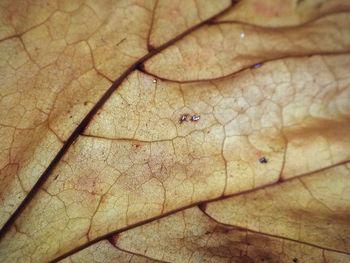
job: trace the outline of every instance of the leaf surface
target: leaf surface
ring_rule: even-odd
[[[348,192],[350,188],[349,171],[349,166],[337,166],[337,167],[316,173],[312,175],[285,182],[275,186],[231,198],[217,202],[210,203],[205,209],[206,213],[222,223],[233,225],[250,229],[256,231],[273,235],[281,236],[334,250],[343,251],[349,253],[350,249],[349,238],[349,220],[350,202]]]
[[[144,248],[120,247],[116,234],[129,240],[141,238],[136,227],[145,224],[145,234],[153,242],[156,236],[152,221],[171,222],[180,216],[188,223],[194,236],[222,227],[229,230],[218,233],[218,240],[235,240],[240,236],[258,236],[251,252],[247,252],[250,242],[239,239],[238,244],[229,242],[230,253],[198,243],[188,250],[198,250],[192,259],[186,251],[178,259],[193,260],[255,260],[266,254],[277,262],[290,260],[296,246],[298,258],[305,254],[305,260],[343,261],[349,255],[347,223],[349,194],[346,162],[350,159],[350,91],[349,22],[346,6],[334,1],[313,12],[313,4],[301,15],[293,9],[289,9],[290,16],[282,16],[265,26],[258,10],[255,22],[226,20],[233,13],[243,13],[253,2],[203,1],[63,1],[48,5],[38,0],[26,3],[28,12],[18,9],[20,0],[0,5],[5,16],[0,21],[1,87],[0,116],[1,213],[0,260],[7,262],[44,262],[61,260],[97,262],[133,260],[137,262],[174,261],[172,252],[164,247],[186,247],[186,240],[169,243],[166,236],[176,235],[181,229],[169,228],[155,246],[159,249],[150,256]],[[276,203],[276,207],[269,209],[264,190],[279,198],[295,194],[311,203],[301,207],[292,202]],[[228,222],[225,214],[238,209],[247,198],[244,225],[238,217]],[[205,214],[194,206],[216,200],[206,206]],[[268,224],[274,220],[281,227],[273,230]],[[293,215],[299,210],[307,214],[301,218]],[[294,225],[306,226],[303,234]],[[328,188],[332,181],[330,173],[338,183]],[[337,222],[333,228],[326,224],[331,220]],[[261,221],[262,230],[252,227]],[[262,247],[265,239],[273,245]],[[316,173],[331,168],[329,174]],[[272,6],[279,8],[278,4],[271,0]],[[264,212],[256,208],[267,206]],[[196,232],[196,226],[206,230]],[[232,199],[220,200],[232,195]]]
[[[125,17],[125,12],[134,12],[134,18],[129,16],[130,20],[137,24],[137,18],[141,24],[151,23],[151,16],[152,2],[141,3],[128,1],[77,4],[62,1],[55,11],[41,24],[30,30],[23,33],[21,28],[16,30],[23,35],[13,37],[0,43],[0,51],[3,58],[1,65],[1,71],[5,73],[1,78],[2,87],[1,94],[1,137],[2,141],[1,174],[3,181],[1,185],[1,226],[7,219],[13,213],[53,160],[55,156],[74,136],[75,131],[82,127],[81,123],[90,118],[85,116],[95,108],[98,101],[108,89],[110,82],[103,74],[113,74],[113,78],[117,77],[130,65],[147,52],[146,45],[147,32],[141,26],[133,27],[134,31],[129,30],[130,25]],[[130,47],[129,53],[119,50],[117,45],[126,33],[130,39],[124,39],[124,44]],[[45,13],[48,7],[41,2],[37,2],[32,8],[36,8],[39,13]],[[111,56],[118,56],[121,62],[117,67],[105,58],[106,55]],[[116,18],[123,19],[124,24],[119,26],[116,32],[113,26]],[[14,16],[14,22],[21,24],[22,16]],[[64,12],[71,11],[71,15]],[[138,35],[143,34],[144,38]]]
[[[135,253],[141,253],[153,258],[170,262],[255,262],[259,261],[270,262],[343,262],[350,259],[349,255],[339,252],[335,252],[326,248],[321,248],[311,244],[296,242],[292,239],[287,239],[282,236],[266,235],[263,228],[253,231],[240,228],[234,225],[236,212],[229,208],[236,203],[233,198],[211,203],[206,207],[221,219],[225,217],[226,224],[219,223],[203,214],[199,208],[191,208],[126,232],[114,237],[112,242],[119,248]],[[328,172],[329,176],[336,175],[340,169],[336,169]],[[274,222],[273,218],[265,217],[269,225]],[[318,173],[308,178],[309,180],[318,179]],[[344,176],[349,177],[349,170],[345,169]],[[284,191],[289,198],[290,193],[287,187]],[[241,216],[254,219],[254,215],[245,215]],[[299,201],[296,207],[302,207]],[[259,225],[259,219],[253,223]],[[332,195],[327,199],[332,201]],[[246,197],[243,193],[240,197]],[[317,212],[312,215],[317,216]],[[332,244],[339,249],[337,245]],[[298,232],[294,230],[290,232]]]
[[[239,2],[236,7],[218,18],[217,21],[224,22],[240,22],[257,25],[265,27],[283,27],[294,26],[309,22],[322,16],[333,13],[349,11],[350,6],[348,1],[338,0],[273,0],[262,1],[256,0],[245,0]]]
[[[250,193],[245,193],[226,199],[207,203],[198,207],[190,208],[136,228],[127,231],[115,236],[109,240],[116,248],[132,253],[145,255],[151,258],[169,262],[254,262],[258,261],[271,262],[347,262],[350,258],[348,251],[348,238],[349,196],[346,194],[349,188],[349,166],[341,165],[332,168]],[[89,247],[76,255],[88,253],[94,247]],[[101,250],[100,247],[93,251]]]
[[[177,81],[192,81],[219,78],[236,72],[257,63],[290,56],[303,56],[311,54],[317,54],[335,52],[348,52],[350,48],[350,38],[348,32],[350,25],[350,19],[347,13],[339,13],[323,17],[309,24],[298,27],[275,29],[232,23],[215,23],[204,27],[171,46],[162,53],[155,56],[145,63],[145,71],[161,78]],[[323,37],[327,34],[327,38]]]
[[[175,0],[162,0],[157,2],[154,11],[152,27],[149,37],[149,48],[153,49],[160,46],[180,34],[203,21],[220,13],[231,5],[231,1],[229,0],[205,1],[207,0]]]
[[[62,263],[73,263],[86,262],[107,263],[111,263],[115,262],[122,263],[151,263],[162,262],[157,260],[149,258],[145,256],[139,256],[134,253],[129,253],[120,249],[115,247],[112,243],[106,240],[103,240],[87,248],[76,253],[75,254],[60,261]]]

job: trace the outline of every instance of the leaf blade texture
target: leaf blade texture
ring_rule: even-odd
[[[349,5],[343,1],[334,0],[302,1],[195,1],[140,0],[100,1],[16,1],[1,4],[0,35],[1,76],[0,127],[0,195],[1,213],[0,259],[5,262],[48,262],[61,260],[71,262],[255,262],[263,259],[269,262],[346,262],[349,257],[350,234],[348,230],[349,207],[350,111],[350,34]]]

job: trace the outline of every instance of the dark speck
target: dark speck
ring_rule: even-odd
[[[136,149],[140,147],[140,143],[136,141],[132,143],[132,147]]]
[[[116,46],[118,46],[126,40],[126,38],[124,38],[117,43],[116,42]]]
[[[268,162],[268,161],[266,157],[261,157],[260,159],[259,157],[259,162],[263,164],[269,163]]]
[[[188,121],[189,115],[190,114],[184,114],[180,116],[179,123],[181,124],[186,121]]]
[[[297,263],[298,261],[297,257],[296,259],[295,257],[293,260],[294,263]]]

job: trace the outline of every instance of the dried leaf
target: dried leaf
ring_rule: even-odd
[[[144,226],[150,244],[159,237],[155,252],[148,258],[149,252],[127,246],[132,252],[120,251],[120,237],[138,241],[137,226],[159,219],[159,226],[180,216],[193,231],[186,237],[205,236],[198,228],[214,232],[219,228],[218,240],[236,240],[239,236],[252,237],[254,241],[240,240],[228,252],[220,245],[214,249],[206,243],[193,243],[193,261],[210,260],[258,260],[265,254],[278,262],[290,260],[293,253],[305,261],[347,261],[349,236],[347,225],[349,192],[344,188],[349,183],[345,166],[350,158],[350,56],[349,5],[338,1],[268,1],[258,8],[255,1],[195,1],[140,0],[100,1],[84,0],[49,2],[40,0],[6,1],[0,4],[0,83],[0,206],[0,260],[6,262],[45,262],[62,260],[93,262],[118,261],[188,260],[187,252],[175,259],[171,247],[186,247],[186,238],[173,244],[166,238],[183,230],[171,228],[164,230],[164,235],[155,234],[154,222]],[[244,206],[247,225],[242,225],[239,220],[225,223],[235,226],[223,226],[195,208],[184,209],[213,200],[221,200],[207,206],[206,213],[220,221],[226,220],[222,215],[238,208],[242,198],[249,198],[249,205]],[[300,194],[300,200],[310,200],[311,204],[296,208],[295,202],[278,203],[280,210],[270,209],[264,191],[288,200],[288,193]],[[295,224],[306,225],[304,234],[297,238],[297,230],[275,216],[278,212],[284,219],[294,210],[306,212],[304,218],[290,216]],[[338,183],[333,185],[330,177],[315,172],[338,166],[332,173]],[[249,226],[257,224],[258,217],[266,234]],[[271,229],[268,224],[272,220],[279,222],[281,228]],[[329,210],[314,201],[315,197],[331,206]],[[336,222],[331,228],[325,224],[329,221]],[[235,194],[231,201],[221,199]],[[257,206],[266,207],[266,211],[258,210]],[[247,250],[251,242],[254,246],[252,251]],[[261,200],[250,200],[256,194]],[[111,238],[120,232],[118,240]],[[247,15],[255,18],[246,22]]]

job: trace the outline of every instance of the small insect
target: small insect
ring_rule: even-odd
[[[257,63],[251,66],[252,69],[256,69],[260,68],[263,64],[264,63]]]
[[[259,157],[259,162],[263,164],[269,163],[268,162],[268,161],[266,157],[261,157],[260,159]]]
[[[194,115],[191,117],[191,121],[195,121],[195,122],[200,120],[200,115]]]
[[[181,116],[179,120],[180,125],[181,124],[186,121],[188,121],[189,115],[190,114],[185,114],[181,115]]]

